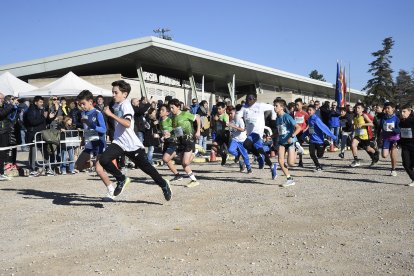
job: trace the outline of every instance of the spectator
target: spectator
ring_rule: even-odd
[[[210,126],[210,117],[208,113],[208,105],[207,101],[204,100],[200,102],[199,110],[198,108],[197,114],[200,116],[201,126],[200,139],[199,137],[198,143],[204,150],[206,153],[207,149],[207,139],[209,134]]]
[[[73,174],[75,173],[74,166],[75,166],[74,162],[75,160],[74,155],[74,151],[75,147],[69,144],[63,143],[61,145],[61,149],[62,163],[60,169],[62,175],[66,175],[67,173],[67,166],[69,169],[69,174]],[[77,137],[77,133],[74,132],[75,128],[72,124],[72,118],[68,116],[65,116],[63,120],[62,130],[61,135],[61,140],[65,140],[70,137],[73,138],[73,137]]]
[[[63,114],[64,114],[61,106],[60,105],[59,100],[56,96],[52,96],[50,99],[49,104],[49,110],[48,117],[48,121],[50,121],[49,126],[50,129],[57,129],[58,127],[61,123],[63,118]]]
[[[338,140],[340,125],[341,127],[340,122],[339,116],[341,115],[337,107],[337,102],[335,101],[333,101],[331,105],[331,109],[329,115],[329,121],[328,125],[330,129],[330,130],[334,135],[336,138],[336,143],[338,143],[339,139]]]
[[[35,96],[32,104],[24,115],[24,124],[27,130],[26,143],[33,143],[35,138],[35,134],[38,132],[46,129],[46,119],[48,115],[47,111],[45,111],[44,106],[44,101],[43,97],[39,96]],[[36,153],[37,149],[34,145],[30,145],[29,150],[30,148],[29,155],[29,168],[30,172],[29,176],[38,176],[41,174],[37,172],[36,163]],[[48,159],[48,154],[45,149],[43,153],[44,155],[44,159]]]
[[[26,113],[30,104],[29,101],[27,101],[19,100],[20,104],[18,105],[17,122],[17,126],[19,133],[19,144],[21,144],[21,145],[26,143],[25,136],[26,138],[26,133],[27,131],[24,125],[24,121],[23,120],[25,111]],[[29,147],[27,146],[22,146],[21,149],[23,151],[29,151]]]
[[[321,118],[323,123],[328,126],[329,125],[329,121],[330,109],[330,102],[326,100],[320,109]]]
[[[148,112],[146,118],[146,122],[147,122],[145,131],[144,136],[144,143],[143,143],[145,147],[148,147],[147,157],[150,164],[154,165],[153,159],[154,147],[160,145],[160,134],[159,136],[160,131],[158,121],[156,117],[157,111],[157,110],[152,107],[148,109]]]
[[[193,98],[192,101],[192,105],[190,107],[190,112],[193,114],[197,114],[198,110],[200,106],[198,103],[196,98]]]
[[[136,100],[138,99],[133,99],[131,100],[132,106],[134,110],[134,119],[135,123],[134,130],[141,143],[143,143],[144,139],[145,129],[145,115],[148,110],[150,107],[150,105],[145,97],[142,97],[140,101]]]
[[[77,129],[82,129],[83,127],[81,120],[81,112],[78,106],[78,102],[76,100],[70,103],[70,108],[69,117],[71,117],[73,126]]]
[[[17,127],[16,126],[18,115],[17,117],[18,107],[18,99],[11,95],[7,95],[4,100],[6,104],[14,106],[13,107],[13,111],[8,115],[9,125],[9,133],[10,137],[9,142],[9,146],[10,146],[14,147],[8,151],[8,162],[5,168],[7,170],[18,169],[16,162],[17,160],[17,150],[19,131]]]
[[[68,116],[68,115],[70,111],[69,107],[67,106],[67,102],[65,97],[61,97],[60,100],[60,104],[63,114],[63,116]]]
[[[0,147],[9,147],[10,135],[10,124],[9,115],[15,111],[15,103],[5,102],[4,95],[0,92]],[[0,150],[0,181],[6,181],[11,179],[4,174],[4,163],[7,157],[7,150]]]

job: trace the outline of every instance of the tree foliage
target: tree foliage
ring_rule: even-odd
[[[371,68],[367,71],[374,77],[372,79],[368,80],[367,85],[362,89],[367,91],[367,95],[365,98],[365,102],[368,104],[374,104],[381,103],[385,100],[394,101],[395,99],[395,89],[393,80],[392,75],[393,71],[391,68],[391,60],[392,56],[390,54],[392,48],[394,44],[392,37],[386,37],[382,43],[383,47],[382,49],[372,53],[372,56],[374,56],[375,60],[369,64]]]
[[[319,74],[319,72],[315,69],[316,70],[312,70],[309,75],[310,78],[312,79],[321,80],[319,81],[324,81],[324,82],[326,81],[323,75],[324,74]]]
[[[406,71],[401,69],[399,72],[398,77],[397,75],[395,84],[396,98],[396,102],[399,104],[404,104],[409,102],[414,103],[414,80],[412,75],[411,75]]]

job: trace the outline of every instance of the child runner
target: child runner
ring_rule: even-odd
[[[412,182],[406,186],[414,187],[414,127],[414,114],[409,104],[402,106],[401,111],[401,119],[399,125],[401,131],[400,144],[402,151],[401,156],[402,154],[402,160],[403,166],[410,178]]]
[[[388,102],[384,104],[384,116],[380,121],[378,133],[382,140],[382,157],[387,158],[390,154],[391,162],[391,169],[390,176],[397,176],[396,168],[397,162],[397,150],[398,152],[397,144],[400,139],[400,133],[399,120],[395,113],[395,104],[391,103],[392,102]]]
[[[176,144],[173,137],[171,133],[173,130],[172,124],[172,120],[170,117],[170,108],[167,104],[161,105],[160,114],[160,125],[162,133],[163,148],[163,160],[167,165],[170,171],[174,173],[174,178],[171,179],[170,182],[176,181],[180,181],[184,178],[180,174],[176,168],[174,164],[173,159],[176,155]]]
[[[303,110],[303,103],[302,98],[297,98],[295,101],[295,110],[292,115],[296,122],[301,128],[301,132],[299,133],[297,137],[298,141],[294,143],[296,148],[299,156],[299,161],[298,165],[299,167],[303,167],[303,155],[304,151],[302,145],[304,141],[303,142],[302,136],[303,132],[307,129],[307,123],[309,116],[307,112]]]
[[[247,137],[245,127],[244,121],[240,118],[236,117],[236,110],[232,106],[228,106],[226,110],[230,121],[226,124],[229,128],[231,137],[230,145],[228,149],[229,153],[236,157],[243,156],[244,163],[242,160],[239,160],[240,171],[242,172],[245,170],[244,167],[245,165],[247,169],[247,173],[252,173],[252,171],[248,153],[246,149],[244,148],[243,144]]]
[[[114,120],[114,140],[107,148],[104,153],[100,156],[96,165],[96,171],[108,189],[107,199],[113,199],[113,196],[118,196],[130,182],[130,178],[125,176],[115,165],[112,161],[124,154],[139,168],[148,175],[160,186],[167,201],[171,200],[172,193],[167,180],[163,179],[156,169],[148,161],[143,144],[140,141],[134,131],[134,111],[130,101],[126,99],[131,91],[131,85],[123,80],[119,80],[112,83],[112,91],[114,102],[113,108],[114,113],[110,110],[108,106],[104,108],[104,112],[109,118]],[[114,189],[110,180],[104,169],[115,177],[117,182],[117,187]]]
[[[356,112],[354,119],[354,137],[352,141],[352,146],[351,146],[353,157],[354,155],[354,160],[351,164],[351,167],[356,167],[360,166],[360,161],[357,156],[358,152],[358,146],[362,147],[368,153],[372,160],[371,166],[375,165],[379,160],[379,152],[370,146],[370,142],[367,127],[369,126],[373,126],[372,122],[369,118],[364,112],[364,105],[361,103],[357,103],[355,112]]]
[[[190,167],[190,165],[194,157],[193,153],[195,146],[195,137],[197,140],[200,136],[200,126],[201,124],[199,116],[186,111],[180,111],[180,101],[177,99],[172,99],[169,103],[170,109],[173,116],[172,120],[172,124],[174,136],[177,140],[177,151],[180,155],[181,163],[185,171],[188,175],[191,181],[185,186],[191,188],[199,185],[199,182],[197,180]],[[193,124],[195,120],[197,124],[197,129],[195,132],[195,136],[194,138]]]
[[[102,154],[106,146],[106,142],[105,138],[106,132],[106,126],[104,118],[101,112],[94,108],[93,103],[93,94],[88,90],[82,90],[77,97],[77,100],[82,111],[81,116],[81,121],[83,125],[84,133],[85,144],[84,149],[78,158],[75,164],[75,169],[81,171],[92,166],[91,161],[91,156],[97,157],[98,155]]]
[[[340,110],[341,114],[339,118],[341,127],[340,129],[341,137],[341,147],[339,157],[343,159],[345,156],[345,148],[347,144],[348,138],[351,134],[353,130],[352,114],[351,116],[351,114],[347,112],[346,107],[341,107]]]
[[[287,178],[287,182],[280,186],[285,187],[295,185],[293,178],[289,173],[288,169],[285,165],[285,153],[288,153],[288,166],[294,166],[296,159],[295,143],[297,140],[296,135],[301,132],[301,128],[291,116],[284,111],[286,106],[286,102],[282,99],[278,99],[274,101],[274,109],[277,115],[276,121],[276,125],[278,130],[279,137],[278,142],[278,157],[279,165]]]
[[[212,150],[220,154],[222,159],[221,164],[223,167],[226,163],[229,140],[229,134],[227,126],[229,122],[229,116],[226,112],[226,105],[222,102],[218,102],[216,105],[217,109],[217,113],[214,117],[214,121],[215,131],[216,135],[212,145]]]
[[[337,138],[322,121],[316,114],[316,109],[314,105],[309,105],[308,108],[309,119],[308,120],[308,130],[303,133],[303,140],[306,136],[310,135],[309,145],[309,149],[310,155],[316,167],[314,172],[321,172],[323,169],[319,162],[318,158],[321,158],[323,155],[327,146],[324,142],[324,135],[328,136],[336,143]]]
[[[276,171],[277,165],[272,163],[269,157],[265,153],[263,147],[263,143],[262,139],[264,131],[265,121],[264,116],[264,112],[272,110],[272,106],[268,104],[262,103],[257,103],[257,94],[248,94],[246,98],[246,104],[243,110],[243,117],[246,123],[246,128],[247,138],[243,144],[244,148],[249,151],[253,153],[257,158],[259,163],[259,169],[263,169],[265,163],[268,165],[271,171],[271,175],[272,179],[275,179],[277,175]]]

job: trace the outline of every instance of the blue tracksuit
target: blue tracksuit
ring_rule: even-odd
[[[324,144],[324,134],[330,137],[336,142],[337,138],[322,121],[316,114],[315,114],[308,118],[308,130],[303,133],[302,137],[304,138],[309,135],[310,137],[310,143],[315,144]]]

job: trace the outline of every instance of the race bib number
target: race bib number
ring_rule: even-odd
[[[365,133],[365,129],[360,128],[356,128],[358,129],[355,129],[355,135],[360,136],[364,135]]]
[[[413,138],[412,128],[401,128],[401,138]]]
[[[311,135],[315,133],[314,127],[309,127],[309,134],[311,134]]]
[[[288,132],[286,127],[283,123],[283,125],[279,125],[277,126],[279,135],[284,135],[288,134]]]
[[[395,127],[395,124],[393,123],[384,123],[383,126],[383,130],[387,132],[392,132]]]
[[[301,124],[304,123],[305,119],[304,120],[304,116],[300,117],[295,117],[295,120],[297,124]]]
[[[95,130],[85,130],[84,133],[85,140],[86,142],[95,141],[99,140],[99,136],[97,131]]]

